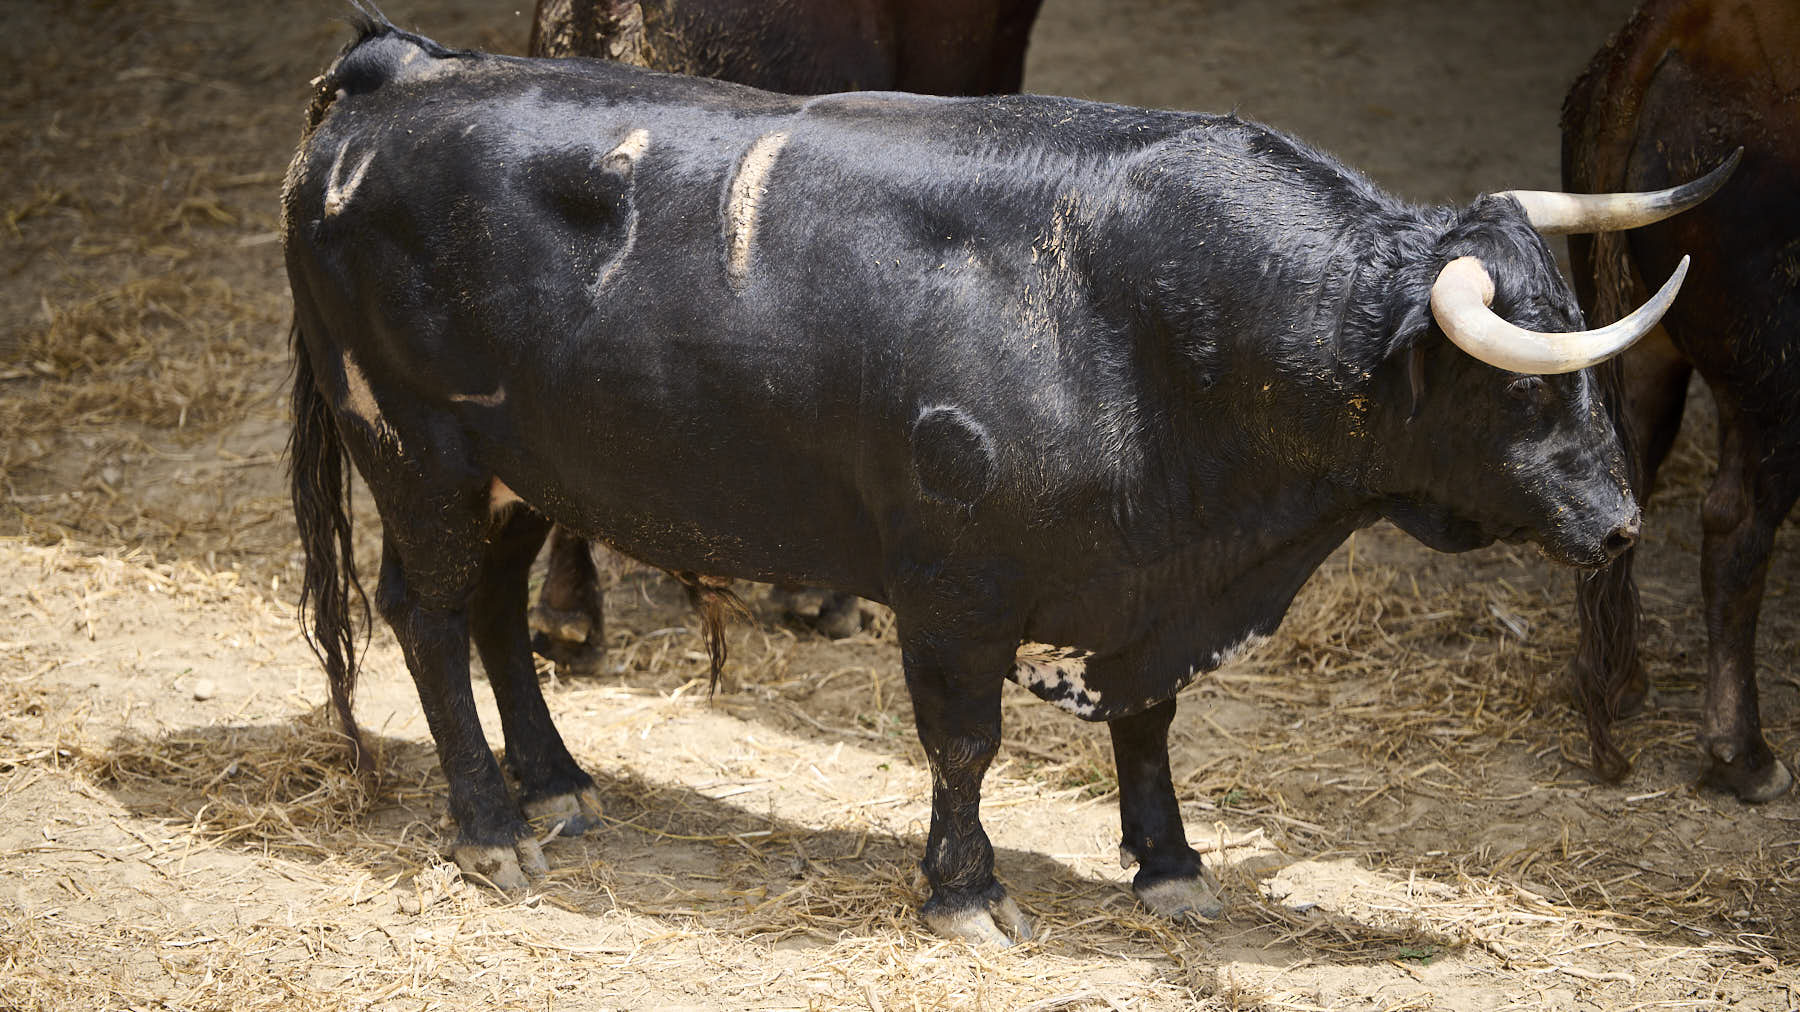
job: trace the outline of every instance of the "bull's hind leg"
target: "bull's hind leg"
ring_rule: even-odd
[[[1017,640],[982,650],[938,631],[909,636],[902,618],[902,658],[919,736],[933,774],[932,820],[922,868],[932,891],[921,912],[926,923],[939,934],[972,942],[1006,945],[1031,937],[1031,924],[994,876],[994,852],[979,817],[981,783],[1000,743],[1000,696],[1003,673],[1012,662]]]
[[[526,619],[529,570],[550,526],[549,521],[519,505],[487,545],[481,577],[470,599],[469,610],[473,639],[495,695],[505,737],[507,762],[517,781],[524,815],[548,828],[560,825],[562,835],[578,835],[599,823],[599,805],[593,782],[571,757],[551,719],[536,676]]]
[[[1794,783],[1789,769],[1772,753],[1761,731],[1755,664],[1755,634],[1774,534],[1800,493],[1800,465],[1787,447],[1772,452],[1762,428],[1728,397],[1720,396],[1720,466],[1703,508],[1702,585],[1708,637],[1708,670],[1699,741],[1708,765],[1704,775],[1709,784],[1734,792],[1745,801],[1764,802],[1784,794]]]
[[[1119,800],[1122,834],[1120,857],[1122,867],[1138,866],[1133,892],[1153,911],[1169,918],[1217,918],[1223,911],[1216,883],[1201,863],[1198,853],[1188,844],[1172,782],[1167,747],[1168,731],[1177,707],[1172,698],[1138,714],[1109,721],[1120,794]]]
[[[470,686],[468,599],[481,569],[482,535],[479,529],[394,530],[389,519],[376,604],[401,645],[448,784],[450,811],[460,830],[451,854],[463,870],[481,875],[505,890],[527,885],[523,868],[544,869],[543,860],[503,781],[499,766],[483,735]],[[414,515],[432,516],[431,509]]]

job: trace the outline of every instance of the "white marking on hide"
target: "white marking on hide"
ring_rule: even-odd
[[[625,138],[602,158],[600,164],[619,172],[626,178],[628,186],[632,185],[636,164],[647,150],[650,135],[646,129],[636,128],[629,132]],[[592,289],[596,293],[616,275],[634,248],[638,223],[634,204],[628,200],[626,234],[618,249],[601,270]]]
[[[1234,645],[1213,653],[1210,666],[1214,669],[1236,663],[1269,638],[1265,635],[1251,633]]]
[[[485,407],[498,407],[506,401],[506,393],[503,385],[498,385],[492,393],[486,394],[450,394],[449,401],[460,403],[470,403]]]
[[[1080,716],[1090,716],[1100,705],[1101,693],[1085,685],[1086,663],[1094,654],[1086,649],[1027,642],[1021,644],[1015,655],[1015,663],[1011,678],[1043,699]]]
[[[362,182],[376,153],[372,149],[361,160],[346,180],[343,176],[343,165],[350,141],[346,139],[340,147],[329,172],[324,203],[324,215],[329,218],[341,212]]]
[[[783,131],[759,136],[747,150],[728,184],[724,233],[727,275],[734,289],[741,291],[749,284],[748,274],[761,199],[766,192],[765,184],[775,162],[789,135]]]
[[[385,419],[366,376],[349,351],[345,349],[342,355],[342,362],[345,378],[346,396],[341,408],[367,425],[378,441],[391,445],[395,450],[400,447],[399,435]]]
[[[491,515],[497,515],[523,500],[496,476],[491,479],[490,488],[490,511]]]
[[[616,147],[605,156],[605,161],[621,157],[634,164],[639,160],[647,149],[649,134],[646,129],[638,128],[632,130]]]

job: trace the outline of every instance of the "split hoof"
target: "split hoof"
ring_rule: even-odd
[[[546,608],[540,605],[531,612],[531,645],[534,652],[554,663],[564,675],[588,676],[602,674],[605,651],[603,642],[591,638],[593,624],[584,613]]]
[[[530,884],[526,871],[536,874],[544,874],[549,870],[540,848],[534,840],[526,838],[507,846],[463,844],[453,848],[453,859],[465,875],[487,881],[504,892],[515,892],[525,890]]]
[[[1172,920],[1211,921],[1223,915],[1224,907],[1215,883],[1210,875],[1203,870],[1200,875],[1189,878],[1164,879],[1133,889],[1142,904],[1156,914]]]
[[[590,787],[577,792],[546,797],[527,802],[522,806],[524,814],[535,830],[546,831],[559,826],[558,835],[566,837],[579,836],[601,825],[603,808],[596,790]]]
[[[861,633],[864,623],[862,601],[854,595],[826,589],[777,585],[771,590],[769,600],[779,609],[784,621],[807,627],[831,639],[842,639]]]
[[[927,926],[938,935],[974,944],[1007,947],[1033,938],[1033,927],[1030,920],[1010,897],[1002,891],[997,898],[984,903],[947,910],[928,909],[922,913]]]
[[[1756,804],[1771,801],[1789,792],[1795,782],[1792,773],[1781,760],[1772,758],[1769,764],[1759,769],[1745,769],[1741,763],[1727,763],[1713,758],[1704,777],[1705,784],[1733,793],[1743,802]]]

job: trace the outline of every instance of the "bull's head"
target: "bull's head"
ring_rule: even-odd
[[[1414,293],[1401,326],[1414,415],[1393,438],[1406,463],[1390,473],[1408,475],[1383,512],[1394,522],[1434,548],[1457,551],[1498,539],[1535,541],[1559,561],[1582,566],[1601,566],[1631,546],[1638,533],[1638,507],[1626,485],[1619,440],[1588,368],[1619,354],[1654,328],[1672,302],[1686,273],[1686,258],[1651,300],[1622,320],[1595,330],[1582,330],[1580,309],[1539,235],[1624,229],[1646,225],[1698,204],[1718,188],[1736,165],[1736,155],[1704,178],[1674,189],[1651,193],[1583,195],[1518,190],[1496,195],[1469,207],[1434,252],[1433,267],[1445,260],[1423,301]],[[1441,333],[1455,349],[1426,339],[1428,328]]]

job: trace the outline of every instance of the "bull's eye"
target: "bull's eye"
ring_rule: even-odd
[[[1522,376],[1508,383],[1507,390],[1508,395],[1515,399],[1528,403],[1535,404],[1540,402],[1548,388],[1542,377],[1536,376]]]

